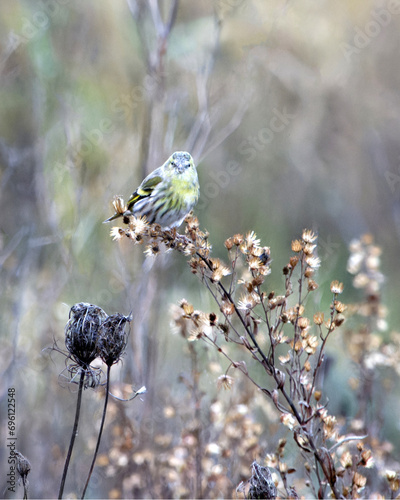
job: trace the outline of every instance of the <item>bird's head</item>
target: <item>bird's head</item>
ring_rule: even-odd
[[[176,173],[182,174],[189,169],[193,168],[194,164],[192,156],[187,152],[174,152],[171,156],[167,162],[172,170]]]

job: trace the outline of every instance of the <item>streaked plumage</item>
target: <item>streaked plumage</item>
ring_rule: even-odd
[[[199,196],[199,183],[196,168],[190,154],[186,152],[175,152],[164,164],[149,174],[131,196],[127,203],[127,216],[130,212],[137,217],[146,216],[149,223],[158,223],[162,228],[167,229],[180,226],[186,216],[197,203]],[[117,213],[104,222],[113,220],[125,214]]]

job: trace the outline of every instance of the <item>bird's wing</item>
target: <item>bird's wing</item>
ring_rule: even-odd
[[[142,199],[150,196],[158,184],[162,181],[162,177],[158,175],[153,175],[156,173],[154,172],[147,177],[146,177],[136,191],[133,193],[128,201],[128,210],[138,201]]]

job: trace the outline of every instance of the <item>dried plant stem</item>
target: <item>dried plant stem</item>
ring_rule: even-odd
[[[298,411],[291,396],[286,391],[284,386],[280,383],[278,374],[273,363],[271,363],[257,342],[249,325],[239,310],[231,294],[220,281],[216,284],[220,291],[221,295],[227,298],[233,306],[236,315],[242,324],[246,332],[249,336],[254,347],[262,358],[261,362],[268,373],[270,373],[276,382],[281,393],[290,407],[296,419],[301,426],[305,429],[305,424],[304,420]],[[307,437],[316,461],[320,466],[325,477],[331,486],[332,492],[335,498],[340,498],[340,494],[335,485],[331,475],[327,469],[324,461],[316,446],[310,433],[307,432]],[[197,256],[205,263],[208,268],[212,271],[212,265],[209,260],[198,252],[196,252]],[[301,303],[302,285],[302,278],[299,281],[299,304]],[[328,334],[324,340],[323,345],[324,348],[327,337],[328,337],[330,332]],[[295,332],[297,329],[297,321],[296,319]]]
[[[243,317],[230,293],[226,289],[222,283],[218,281],[218,285],[223,295],[227,297],[234,307],[235,313],[239,319],[243,326],[246,332],[250,337],[255,348],[262,358],[262,363],[265,367],[272,375],[279,386],[280,386],[275,368],[270,362],[258,344],[250,328]],[[279,387],[284,397],[291,408],[296,418],[301,425],[302,423],[302,419],[289,395],[285,391],[284,387]],[[210,270],[212,270],[212,267],[209,261],[198,252],[196,253],[205,263]]]
[[[28,498],[28,490],[27,486],[26,481],[27,480],[23,479],[23,483],[24,493],[23,500],[27,500]]]
[[[194,498],[198,499],[202,498],[202,490],[201,481],[203,476],[202,465],[203,449],[202,444],[201,427],[200,423],[201,419],[201,392],[199,388],[199,379],[200,373],[198,367],[198,360],[196,351],[193,346],[189,343],[189,349],[191,356],[193,383],[193,395],[195,410],[195,420],[197,424],[196,432],[197,444],[195,458],[195,471]]]
[[[75,417],[74,425],[71,437],[70,444],[64,467],[63,473],[60,486],[59,492],[58,499],[62,499],[65,483],[66,478],[71,457],[75,439],[77,434],[80,413],[82,394],[83,390],[83,386],[85,375],[85,369],[82,368],[79,383],[77,402]]]
[[[98,452],[104,426],[107,408],[108,403],[109,391],[110,379],[110,375],[111,365],[107,365],[107,371],[106,392],[101,424],[95,450],[93,458],[87,479],[85,485],[81,498],[84,499],[85,495],[94,467]]]

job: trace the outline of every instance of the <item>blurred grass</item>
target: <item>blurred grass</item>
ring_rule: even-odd
[[[147,70],[139,28],[124,1],[4,2],[0,4],[1,47],[0,70],[0,246],[1,342],[6,371],[2,386],[16,386],[19,403],[18,430],[28,455],[47,456],[54,442],[64,441],[56,425],[68,423],[57,408],[63,398],[74,398],[54,383],[58,372],[39,352],[56,338],[61,341],[70,305],[83,300],[98,304],[108,311],[133,312],[143,318],[132,330],[133,359],[127,360],[121,377],[150,387],[150,400],[167,385],[179,394],[176,377],[187,365],[180,341],[169,332],[169,305],[184,296],[205,310],[210,305],[180,255],[170,257],[167,265],[155,265],[155,270],[143,275],[141,249],[112,243],[102,222],[110,213],[113,194],[129,195],[144,176],[174,150],[184,148],[201,109],[198,100],[202,90],[208,95],[207,117],[212,128],[202,148],[195,142],[202,193],[198,213],[201,225],[209,230],[216,255],[224,257],[223,240],[234,233],[255,230],[272,252],[271,289],[279,289],[281,268],[287,263],[289,243],[307,226],[319,231],[322,263],[320,285],[336,277],[346,284],[344,301],[357,299],[345,270],[348,242],[368,230],[383,248],[383,271],[387,277],[383,298],[390,311],[389,328],[394,330],[400,319],[398,250],[400,230],[399,207],[400,183],[389,184],[387,174],[399,175],[399,74],[397,70],[400,15],[395,13],[360,52],[346,59],[344,44],[353,44],[358,29],[363,31],[389,3],[381,1],[302,2],[274,1],[181,3],[166,51],[163,72],[164,86],[157,87],[157,73]],[[46,478],[41,485],[32,478],[33,495],[52,496],[59,474],[35,462],[32,473]],[[158,132],[161,142],[146,152],[152,130],[149,110],[153,102],[163,107]],[[243,102],[248,109],[234,130],[220,143],[213,142]],[[285,110],[292,116],[280,131],[272,131],[272,118]],[[154,28],[148,16],[143,22],[150,48],[156,46]],[[225,174],[228,162],[236,161],[241,171],[236,175]],[[215,49],[215,55],[208,80],[200,81]],[[220,16],[220,42],[215,44],[216,25],[214,11]],[[34,441],[27,437],[33,411]]]

